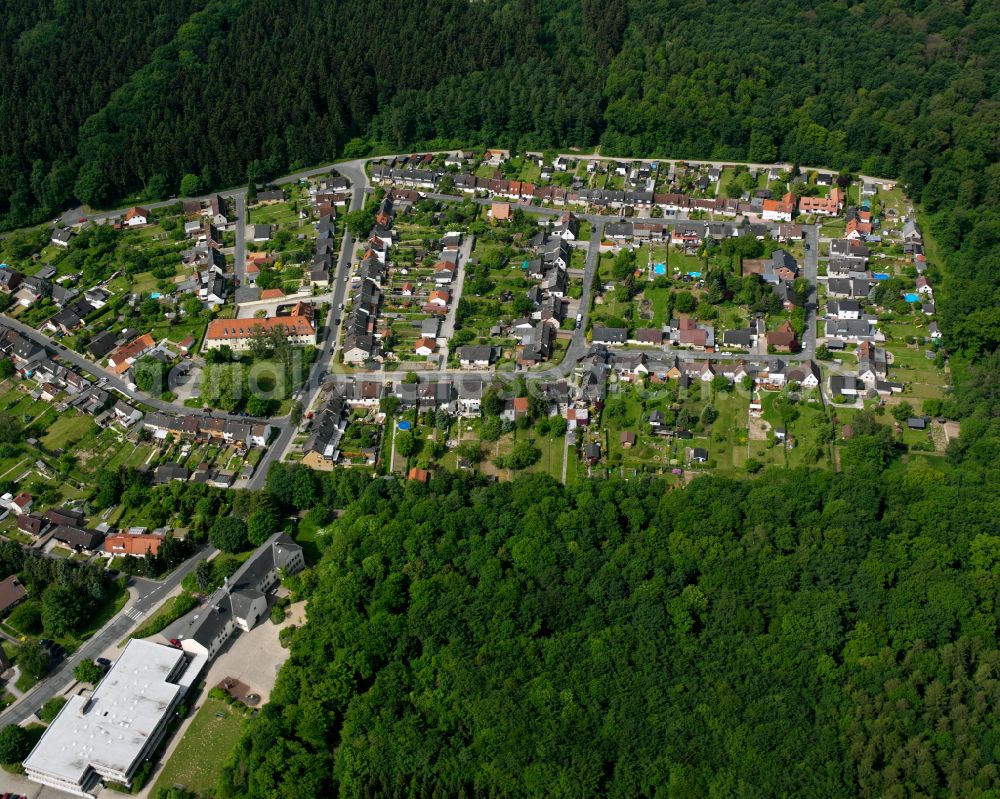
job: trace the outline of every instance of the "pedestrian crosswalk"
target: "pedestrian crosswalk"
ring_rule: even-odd
[[[138,621],[142,619],[145,616],[145,612],[134,607],[131,607],[125,610],[125,615],[129,618]]]

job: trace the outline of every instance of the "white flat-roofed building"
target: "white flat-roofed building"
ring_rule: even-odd
[[[206,663],[204,658],[194,658],[180,649],[140,639],[133,639],[90,696],[76,695],[71,697],[23,763],[27,777],[33,781],[84,797],[93,796],[102,780],[129,785],[140,765],[153,754],[163,737],[175,709]]]

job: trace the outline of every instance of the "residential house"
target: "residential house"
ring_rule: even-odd
[[[103,548],[103,553],[111,557],[131,555],[137,557],[151,556],[155,558],[165,537],[161,534],[149,533],[131,533],[127,531],[105,537]]]
[[[229,222],[229,209],[227,199],[218,194],[215,194],[210,197],[207,208],[201,212],[207,215],[211,223],[221,228],[228,226]]]
[[[256,205],[269,205],[281,202],[287,199],[285,192],[280,189],[269,189],[257,193],[256,198]]]
[[[108,358],[108,365],[114,373],[120,375],[125,372],[139,359],[154,349],[156,343],[152,336],[147,333],[117,347]]]
[[[794,209],[794,205],[790,202],[767,199],[763,201],[761,217],[767,221],[791,222]]]
[[[148,224],[150,214],[147,209],[140,207],[131,207],[126,213],[123,220],[125,225],[129,227],[136,227]]]
[[[849,299],[845,299],[838,301],[829,301],[827,304],[827,315],[839,319],[847,319],[856,320],[861,318],[861,306],[857,300]]]
[[[552,228],[552,235],[566,241],[575,241],[579,236],[579,220],[573,213],[566,211],[561,214]]]
[[[816,363],[811,360],[786,368],[784,376],[786,384],[794,382],[807,389],[812,389],[819,386],[821,378],[821,374],[819,368]]]
[[[191,475],[190,469],[179,464],[170,462],[161,464],[155,468],[153,475],[153,480],[154,484],[165,484],[174,481],[187,481]]]
[[[113,332],[105,331],[96,335],[87,345],[87,350],[96,360],[102,360],[111,352],[115,349],[117,338]]]
[[[344,339],[342,350],[345,363],[362,363],[377,357],[379,352],[377,342],[371,334],[360,334],[353,332],[349,332]]]
[[[865,340],[875,340],[877,332],[869,318],[862,318],[857,320],[843,320],[839,319],[827,320],[825,324],[825,335],[829,338],[858,342]]]
[[[798,348],[798,341],[790,322],[786,320],[775,331],[769,331],[766,335],[767,346],[781,352],[791,352]]]
[[[658,346],[662,345],[664,335],[662,329],[658,328],[639,328],[635,330],[632,341],[640,345],[645,345]]]
[[[57,525],[52,532],[52,539],[66,545],[75,550],[90,552],[98,550],[104,538],[101,532],[80,527],[65,525]]]
[[[610,328],[598,326],[592,327],[592,341],[594,344],[615,345],[625,344],[628,339],[628,330],[625,328]]]
[[[10,294],[20,283],[23,277],[20,272],[3,264],[0,268],[0,291],[6,294]]]
[[[766,261],[764,265],[763,280],[773,284],[794,280],[798,274],[798,265],[794,257],[784,249],[778,249],[773,252],[770,261]]]
[[[911,244],[922,242],[922,232],[918,224],[915,220],[907,218],[904,223],[902,234],[904,242]]]
[[[458,412],[464,417],[478,417],[481,410],[481,402],[484,391],[485,385],[481,379],[477,377],[459,376],[456,381],[457,403]]]
[[[34,537],[38,537],[48,525],[44,518],[36,514],[21,514],[17,518],[17,529],[22,532]]]
[[[311,469],[329,470],[340,457],[340,443],[347,426],[344,403],[340,397],[331,396],[314,418],[308,437],[303,446],[303,463]]]
[[[9,576],[0,582],[0,616],[4,615],[13,608],[27,599],[27,591],[16,574]]]
[[[421,337],[415,344],[415,353],[422,357],[429,357],[437,351],[437,343],[435,339]]]
[[[34,499],[30,493],[22,492],[17,495],[10,503],[10,510],[17,515],[23,515],[27,514],[33,505]]]
[[[74,232],[69,228],[55,228],[52,233],[50,239],[53,244],[64,248],[68,247]]]
[[[263,242],[269,240],[272,235],[272,226],[268,224],[255,224],[249,226],[248,233],[248,239],[253,242]]]
[[[487,216],[491,222],[495,224],[500,223],[507,223],[511,221],[512,217],[511,207],[509,203],[503,202],[493,202]]]
[[[495,356],[495,348],[488,345],[467,345],[459,347],[458,352],[461,367],[464,369],[470,368],[483,369],[489,368]]]

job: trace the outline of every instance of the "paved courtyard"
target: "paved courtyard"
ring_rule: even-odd
[[[267,702],[275,682],[278,671],[289,655],[289,650],[282,648],[279,642],[279,630],[301,618],[304,602],[292,606],[284,623],[276,626],[267,618],[249,633],[237,632],[211,664],[207,673],[203,678],[207,687],[214,687],[226,677],[235,679],[249,686],[251,692],[261,695],[261,705]]]

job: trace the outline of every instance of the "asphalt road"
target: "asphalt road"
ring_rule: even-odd
[[[805,307],[806,317],[806,325],[801,346],[800,359],[811,359],[815,353],[817,336],[818,284],[818,225],[804,226],[804,243],[807,248],[804,254],[803,265],[803,275],[810,284],[810,297]]]
[[[239,287],[246,286],[246,226],[247,218],[246,191],[240,191],[232,195],[235,201],[237,217],[236,221],[235,232],[234,265]]]
[[[73,654],[59,663],[56,669],[30,689],[23,697],[0,714],[0,725],[19,724],[28,719],[49,699],[56,695],[68,684],[74,680],[73,672],[76,666],[85,659],[94,659],[119,642],[144,621],[151,611],[178,586],[186,574],[193,570],[200,560],[210,557],[214,551],[210,548],[201,550],[175,569],[163,582],[136,578],[131,586],[137,595],[129,604],[88,640]]]
[[[321,384],[320,376],[331,369],[335,346],[340,334],[340,326],[334,323],[335,318],[343,320],[343,313],[339,308],[345,301],[348,283],[344,278],[349,275],[355,244],[354,237],[345,229],[339,258],[336,269],[331,277],[332,285],[328,295],[329,311],[324,330],[324,338],[319,352],[299,396],[299,401],[304,409],[308,410],[314,401]],[[258,465],[247,487],[251,489],[259,489],[263,487],[271,463],[282,458],[290,446],[297,428],[286,418],[280,428],[279,436],[268,448]],[[357,210],[363,207],[368,187],[363,159],[336,165],[335,169],[351,182],[352,192],[350,210]]]

